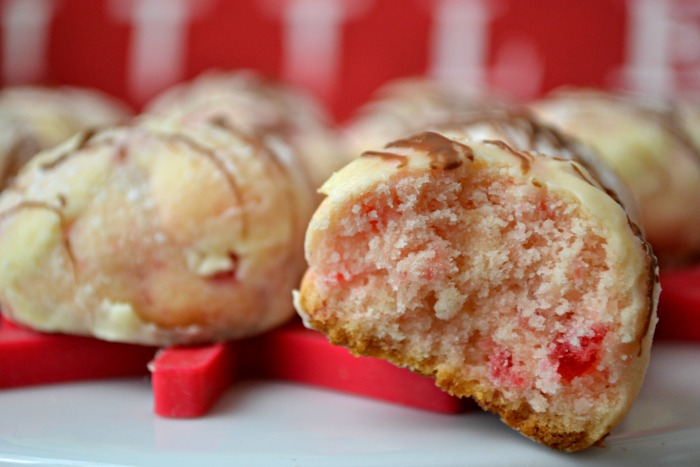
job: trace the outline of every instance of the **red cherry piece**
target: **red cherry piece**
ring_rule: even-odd
[[[601,326],[593,329],[593,336],[584,336],[579,338],[580,345],[576,346],[567,340],[561,340],[557,342],[553,355],[554,359],[558,361],[558,373],[564,381],[569,382],[575,378],[583,375],[592,369],[599,359],[599,351],[600,345],[608,330]]]

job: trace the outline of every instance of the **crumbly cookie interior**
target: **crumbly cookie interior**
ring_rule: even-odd
[[[619,344],[619,310],[630,304],[630,293],[616,288],[616,263],[603,226],[564,192],[554,192],[541,183],[513,177],[506,168],[476,163],[466,173],[458,171],[399,172],[370,191],[337,206],[327,225],[319,226],[308,259],[312,267],[307,276],[323,301],[311,317],[314,326],[326,332],[334,342],[350,347],[356,353],[386,358],[436,378],[437,384],[456,395],[473,397],[484,406],[498,406],[505,401],[524,418],[533,413],[556,414],[551,429],[562,431],[591,420],[617,398],[616,384],[623,374],[627,357],[637,351],[634,342]]]

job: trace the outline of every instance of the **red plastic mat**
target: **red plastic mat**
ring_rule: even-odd
[[[656,331],[656,337],[662,339],[685,340],[700,341],[700,265],[691,268],[663,273],[661,275],[661,284],[662,290],[659,302],[658,314],[659,318]]]
[[[335,390],[440,413],[457,413],[466,407],[462,401],[439,390],[431,380],[381,360],[354,356],[343,348],[332,346],[323,336],[296,323],[256,338],[198,347],[176,347],[158,351],[153,347],[114,343],[83,337],[39,333],[20,327],[0,318],[0,389],[5,388],[91,379],[151,374],[155,413],[164,417],[183,418],[203,416],[234,381],[251,377],[287,380]]]

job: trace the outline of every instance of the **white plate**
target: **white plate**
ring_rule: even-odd
[[[207,417],[186,420],[166,419],[153,415],[149,380],[142,378],[68,384],[0,391],[0,465],[110,465],[187,466],[202,465],[327,466],[578,465],[700,465],[700,346],[661,343],[654,347],[651,367],[643,391],[627,418],[615,429],[602,448],[593,448],[574,455],[557,453],[525,439],[501,423],[495,416],[479,412],[456,415],[441,415],[294,384],[262,381],[240,382],[223,397]]]

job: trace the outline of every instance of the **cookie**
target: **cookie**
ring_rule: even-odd
[[[253,136],[223,128],[204,125],[184,127],[152,118],[83,134],[32,158],[0,198],[0,308],[14,321],[42,331],[89,335],[108,340],[165,346],[219,341],[259,334],[280,324],[295,315],[289,298],[303,271],[302,238],[312,207],[310,189],[295,178],[285,159]]]
[[[326,197],[311,219],[305,244],[308,266],[294,304],[307,326],[325,333],[333,344],[345,346],[356,354],[382,358],[434,378],[438,386],[456,396],[470,397],[524,435],[557,450],[578,451],[599,442],[628,412],[641,386],[649,360],[659,290],[656,260],[640,231],[621,206],[580,163],[514,149],[501,141],[478,142],[448,138],[436,132],[424,132],[367,152],[332,176],[321,188]]]

